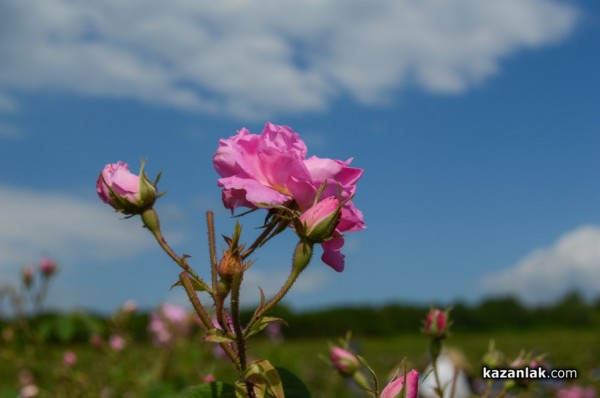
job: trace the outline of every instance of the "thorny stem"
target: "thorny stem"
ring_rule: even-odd
[[[182,284],[192,304],[202,323],[203,323],[207,330],[213,329],[213,325],[210,317],[202,305],[198,297],[186,272],[182,272],[179,276]],[[225,352],[238,369],[239,370],[243,370],[235,353],[227,343],[220,343],[220,345]]]
[[[241,325],[239,300],[240,290],[243,275],[241,269],[234,273],[232,280],[231,299],[231,311],[233,328],[236,339],[237,349],[241,372],[243,372],[247,369],[246,348],[245,339]],[[252,398],[256,396],[251,382],[245,382],[246,387],[249,397]]]
[[[214,215],[212,211],[207,211],[206,213],[207,229],[208,233],[209,251],[211,268],[212,286],[213,291],[216,292],[217,290],[217,261],[216,248],[214,226]]]
[[[160,229],[158,217],[157,213],[153,209],[149,209],[140,214],[146,228],[150,230],[161,247],[173,260],[176,263],[185,271],[190,275],[210,294],[214,297],[214,292],[208,286],[190,267],[185,257],[179,257],[169,245],[164,238]]]

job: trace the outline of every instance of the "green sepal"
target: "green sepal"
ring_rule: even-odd
[[[304,239],[299,241],[294,252],[293,259],[293,270],[299,274],[301,272],[308,266],[312,257],[313,249],[313,243]]]

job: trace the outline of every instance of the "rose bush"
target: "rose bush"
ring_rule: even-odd
[[[245,128],[241,129],[238,134],[227,139],[220,140],[218,149],[213,158],[214,167],[221,177],[218,181],[218,186],[222,187],[222,199],[225,207],[233,211],[239,207],[272,209],[281,206],[297,209],[302,213],[310,209],[316,202],[334,196],[343,204],[340,213],[339,221],[330,238],[321,243],[324,251],[322,260],[337,271],[342,271],[344,267],[344,257],[340,250],[344,244],[343,232],[363,230],[365,226],[362,213],[354,205],[351,199],[356,192],[356,184],[363,173],[362,169],[350,167],[351,159],[344,161],[315,157],[306,158],[307,152],[306,145],[290,127],[267,123],[260,135],[252,134]],[[318,198],[320,188],[323,188]]]

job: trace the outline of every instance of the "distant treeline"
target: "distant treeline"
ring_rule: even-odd
[[[595,328],[600,330],[600,298],[593,302],[585,301],[580,294],[575,292],[567,295],[553,305],[547,306],[529,307],[522,304],[519,300],[512,297],[500,297],[486,299],[474,305],[469,305],[459,302],[451,305],[452,332],[483,332],[503,330],[541,330],[563,328]],[[354,335],[369,336],[390,336],[401,333],[413,333],[419,331],[423,320],[430,307],[423,305],[413,305],[398,303],[379,306],[358,306],[334,308],[307,312],[294,312],[284,307],[275,308],[274,316],[285,318],[290,327],[284,329],[286,337],[342,336],[347,330],[352,330]]]
[[[512,297],[490,298],[473,305],[458,302],[451,306],[452,332],[484,332],[504,330],[526,331],[556,329],[600,329],[600,298],[593,302],[587,301],[579,294],[575,292],[567,295],[553,305],[534,307],[525,306],[518,300]],[[285,319],[289,327],[283,327],[283,332],[286,338],[341,337],[350,329],[355,336],[384,337],[404,333],[415,333],[419,331],[423,320],[430,307],[427,305],[394,303],[380,306],[349,306],[301,312],[294,311],[285,306],[279,306],[274,309],[271,315]],[[53,312],[42,314],[28,321],[29,325],[38,332],[45,341],[63,342],[74,341],[87,342],[93,334],[107,336],[110,332],[111,317],[87,312],[62,313]],[[151,341],[148,331],[149,313],[137,311],[132,316],[127,326],[127,333],[135,340],[141,342]],[[0,319],[0,331],[12,326],[18,326],[15,320]],[[243,319],[249,319],[253,311],[245,311],[242,315]]]

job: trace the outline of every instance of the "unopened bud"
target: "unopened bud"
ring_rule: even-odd
[[[448,311],[442,311],[436,308],[432,308],[429,312],[426,317],[425,321],[424,332],[428,337],[438,339],[446,337],[447,335],[449,324],[449,316]]]
[[[129,171],[129,164],[122,162],[117,163],[107,164],[99,176],[97,182],[97,192],[101,200],[110,205],[116,210],[126,215],[131,215],[140,214],[152,207],[158,195],[156,188],[148,179],[144,171],[145,163],[143,162],[138,176]]]
[[[348,350],[338,346],[334,346],[330,348],[330,358],[332,363],[334,367],[341,375],[346,376],[352,376],[360,367],[360,362],[356,355]]]
[[[40,262],[39,267],[41,273],[44,278],[49,278],[55,274],[57,272],[58,268],[57,263],[52,259],[48,257],[44,257]]]
[[[223,255],[221,259],[217,268],[218,273],[223,279],[230,280],[233,276],[241,271],[243,267],[243,262],[241,257],[238,252],[233,254],[231,250],[223,251]]]
[[[22,274],[22,281],[24,286],[28,289],[32,286],[34,278],[34,270],[32,267],[28,266],[23,269]]]
[[[340,202],[336,197],[330,196],[311,207],[298,218],[301,225],[299,233],[302,237],[314,243],[320,243],[331,237],[340,219]]]

